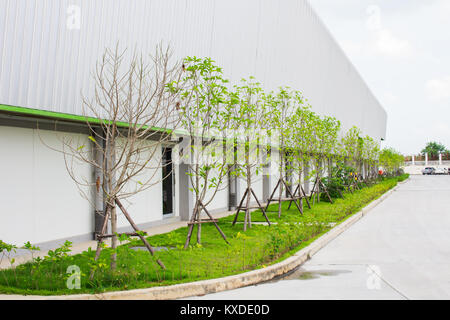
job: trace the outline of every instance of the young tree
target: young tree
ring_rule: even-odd
[[[367,169],[366,175],[367,176],[363,178],[368,178],[369,180],[370,181],[377,177],[377,173],[376,164],[379,158],[379,151],[380,153],[379,145],[374,139],[367,135],[364,138],[362,156],[363,158],[366,162],[368,170]]]
[[[305,164],[310,162],[312,158],[312,142],[314,138],[314,123],[316,118],[315,113],[311,111],[310,106],[304,106],[305,99],[303,97],[300,92],[296,92],[294,98],[297,104],[297,107],[294,113],[288,120],[290,131],[290,133],[287,137],[287,144],[290,146],[288,154],[288,160],[291,164],[292,169],[297,173],[296,189],[295,189],[293,194],[295,198],[299,197],[300,207],[303,212],[303,199],[304,197],[309,208],[311,208],[305,191],[302,185],[302,176],[304,173]],[[292,201],[290,201],[288,209],[292,206]]]
[[[252,197],[257,202],[257,207],[261,210],[268,224],[270,223],[265,211],[251,185],[260,179],[263,164],[261,160],[262,146],[266,139],[264,128],[269,115],[262,100],[262,90],[259,83],[252,77],[248,80],[243,79],[241,86],[235,86],[236,91],[235,96],[239,98],[239,104],[233,104],[236,108],[233,113],[234,125],[230,128],[243,137],[244,141],[240,138],[237,157],[240,161],[237,172],[239,177],[245,179],[246,183],[246,189],[239,203],[233,224],[234,226],[237,221],[240,211],[244,211],[244,231],[251,227],[251,209],[250,202]]]
[[[349,176],[344,178],[346,182],[346,186],[349,191],[352,192],[352,187],[358,188],[357,182],[358,170],[358,164],[360,157],[361,150],[362,146],[361,141],[361,131],[358,127],[354,126],[343,135],[338,143],[338,153],[339,161],[346,170],[345,170]],[[351,167],[351,172],[348,172]]]
[[[197,227],[197,243],[201,243],[201,223],[212,222],[227,243],[226,237],[207,209],[217,192],[228,186],[224,183],[230,169],[227,152],[234,152],[233,148],[228,148],[223,134],[226,130],[230,120],[228,106],[233,105],[236,100],[228,101],[227,80],[223,78],[222,70],[209,58],[186,57],[183,63],[185,74],[181,81],[175,82],[171,85],[171,90],[181,94],[181,102],[179,106],[179,111],[182,127],[189,139],[188,148],[184,148],[181,158],[188,163],[191,190],[195,195],[195,203],[191,219],[190,219],[187,238],[184,247],[188,248],[195,224]],[[201,219],[202,212],[206,213],[210,219]]]
[[[302,210],[296,200],[291,189],[291,185],[286,180],[286,176],[293,171],[287,159],[287,154],[290,148],[287,144],[287,138],[290,134],[289,118],[291,117],[295,109],[296,100],[294,100],[295,94],[290,88],[283,88],[282,86],[276,94],[270,94],[265,96],[265,102],[270,113],[270,129],[274,132],[273,136],[277,139],[277,146],[279,153],[278,168],[279,166],[279,178],[277,184],[268,200],[265,210],[267,211],[271,201],[278,202],[278,217],[281,217],[281,205],[283,201],[288,201],[292,200],[301,214],[302,214]],[[287,198],[283,196],[284,189],[289,196]],[[278,198],[273,198],[277,190],[278,190]],[[274,160],[273,156],[271,159]]]
[[[361,130],[355,126],[351,127],[341,139],[342,151],[343,159],[354,167],[358,171],[358,163],[360,159],[361,155]]]
[[[171,141],[171,128],[176,127],[175,107],[179,99],[177,94],[167,90],[167,84],[180,78],[181,68],[179,64],[170,62],[171,53],[168,47],[157,46],[149,62],[141,55],[135,54],[128,56],[126,50],[120,51],[118,44],[114,50],[106,49],[101,59],[97,63],[94,76],[95,84],[95,95],[91,98],[83,98],[83,111],[90,134],[89,139],[90,146],[67,137],[63,139],[63,152],[68,172],[79,188],[94,187],[96,201],[105,202],[101,231],[97,235],[97,244],[96,259],[98,259],[106,238],[112,238],[111,245],[113,252],[111,256],[111,270],[116,268],[117,255],[116,250],[119,236],[117,222],[118,213],[116,207],[120,209],[135,231],[132,235],[140,237],[153,256],[153,250],[121,202],[161,182],[162,154],[162,145]],[[91,178],[78,175],[77,168],[79,163],[87,163],[95,169],[95,181],[91,182]],[[105,234],[110,220],[111,234]],[[164,264],[157,259],[158,264],[164,269]],[[86,193],[85,198],[91,198]]]
[[[392,148],[384,148],[381,152],[379,158],[380,165],[384,168],[385,172],[389,175],[395,175],[403,164],[404,162],[404,157],[403,155]]]
[[[314,186],[311,195],[311,199],[316,193],[317,197],[317,201],[320,201],[320,196],[321,192],[325,192],[332,204],[332,200],[322,180],[324,163],[335,154],[336,146],[340,129],[340,122],[333,117],[325,116],[321,118],[317,116],[316,119],[314,128],[313,151],[314,159],[316,163]]]

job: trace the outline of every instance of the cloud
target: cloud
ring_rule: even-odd
[[[409,42],[395,37],[390,30],[384,28],[373,32],[368,40],[364,42],[360,42],[349,40],[345,40],[341,41],[342,48],[352,57],[365,56],[383,56],[391,58],[400,59],[411,58],[414,54],[413,48]]]
[[[450,51],[450,28],[450,0],[334,0],[311,0],[353,63],[358,69],[388,113],[387,143],[406,153],[415,153],[422,149],[427,140],[440,140],[450,148],[450,122],[445,120],[450,118]],[[436,116],[430,117],[423,117],[424,109]]]
[[[366,10],[368,17],[366,21],[366,27],[371,32],[372,38],[371,42],[369,46],[375,53],[391,57],[402,58],[411,57],[413,54],[413,50],[411,44],[406,40],[400,39],[395,36],[392,31],[382,25],[381,11],[380,7],[375,5],[369,5]]]
[[[434,79],[427,81],[426,86],[426,91],[429,99],[433,101],[440,101],[450,99],[450,76],[446,76],[440,79]]]
[[[368,17],[366,21],[366,26],[369,30],[374,31],[378,31],[382,29],[381,16],[381,8],[375,5],[371,5],[367,7],[366,12],[368,16]]]

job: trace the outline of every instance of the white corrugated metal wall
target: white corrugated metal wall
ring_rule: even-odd
[[[1,0],[0,8],[0,103],[5,104],[77,114],[81,113],[81,92],[88,97],[93,93],[91,71],[106,47],[114,47],[118,40],[121,47],[151,53],[158,42],[170,43],[174,51],[174,58],[181,58],[187,55],[210,56],[223,67],[227,77],[237,83],[242,77],[255,76],[268,91],[284,85],[301,90],[318,113],[335,116],[342,121],[344,129],[355,125],[377,139],[385,137],[386,114],[357,72],[315,14],[306,0],[227,0],[94,0]],[[79,20],[79,29],[71,29],[66,26],[76,26]]]

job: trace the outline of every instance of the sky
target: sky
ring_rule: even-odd
[[[406,155],[419,153],[429,141],[439,141],[450,150],[450,0],[310,0],[311,4],[380,102],[388,114],[387,133],[383,146],[392,147]]]

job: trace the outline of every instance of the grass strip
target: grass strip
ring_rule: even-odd
[[[0,271],[0,293],[6,294],[43,295],[59,295],[103,292],[163,286],[223,277],[263,268],[281,261],[291,256],[371,202],[396,186],[398,181],[407,180],[407,174],[396,178],[386,178],[378,183],[355,192],[345,194],[345,199],[335,199],[334,203],[323,202],[317,203],[310,210],[305,205],[303,217],[293,205],[288,211],[288,203],[283,203],[281,218],[278,218],[277,205],[270,205],[268,215],[273,226],[255,224],[244,233],[242,224],[231,225],[234,215],[219,219],[218,225],[228,237],[230,245],[225,243],[212,224],[202,224],[202,244],[196,244],[195,230],[189,249],[184,251],[183,247],[187,232],[187,226],[166,233],[148,237],[149,243],[158,249],[155,256],[163,261],[168,270],[162,271],[146,250],[140,250],[142,244],[138,239],[120,246],[117,250],[118,262],[116,271],[109,269],[109,258],[113,252],[111,248],[105,248],[97,262],[94,261],[95,252],[90,250],[74,255],[62,254],[50,255],[41,260],[26,263],[10,269]],[[81,271],[81,289],[68,289],[67,282],[71,282],[71,274],[67,273],[68,267],[76,265]],[[265,222],[260,210],[252,212],[252,222]],[[90,268],[97,268],[93,281],[89,281]],[[242,213],[238,222],[244,222]]]

